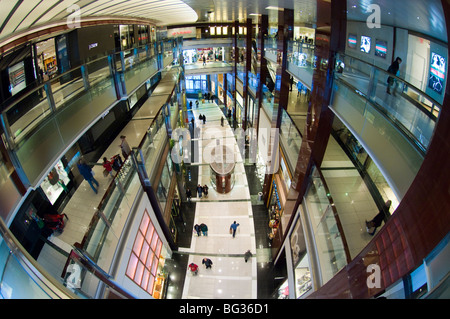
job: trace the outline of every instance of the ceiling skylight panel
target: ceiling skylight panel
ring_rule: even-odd
[[[72,5],[78,1],[79,0],[65,0],[60,3],[55,5],[56,6],[49,6],[47,5],[47,1],[44,1],[46,5],[47,8],[51,8],[44,15],[37,20],[32,24],[38,24],[45,23],[51,21],[54,17],[60,13],[60,12],[65,11]]]
[[[18,31],[32,27],[33,27],[33,23],[51,7],[56,4],[59,0],[44,0],[39,3],[29,14],[27,14],[19,25],[14,31]],[[31,1],[35,3],[37,2],[33,1]]]

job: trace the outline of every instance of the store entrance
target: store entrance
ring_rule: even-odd
[[[37,59],[38,72],[42,80],[46,81],[52,78],[56,75],[58,70],[56,56],[55,44],[55,40],[56,39],[52,38],[47,40],[36,43],[36,53]]]

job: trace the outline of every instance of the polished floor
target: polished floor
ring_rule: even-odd
[[[166,267],[169,274],[167,298],[228,298],[245,299],[268,298],[273,290],[273,283],[271,269],[271,254],[267,238],[268,230],[268,212],[262,202],[258,201],[257,194],[261,189],[260,182],[255,173],[255,165],[245,166],[244,161],[238,153],[235,170],[236,180],[233,190],[227,194],[217,194],[209,181],[209,165],[204,161],[192,164],[190,168],[192,178],[190,187],[194,189],[197,184],[209,184],[209,197],[201,199],[196,197],[189,203],[183,203],[181,207],[187,225],[180,227],[178,239],[179,250],[173,253],[172,258],[166,260]],[[38,261],[54,278],[59,278],[74,243],[81,242],[102,198],[112,181],[111,177],[102,175],[102,165],[94,165],[93,170],[100,185],[96,194],[86,181],[82,182],[65,206],[63,211],[69,218],[63,233],[51,236],[39,255]],[[198,142],[202,150],[207,149],[210,141],[208,130],[223,130],[223,143],[238,150],[231,128],[226,120],[224,127],[220,126],[221,109],[214,103],[201,104],[199,108],[189,112],[201,129],[202,135]],[[138,145],[142,139],[142,135],[148,126],[148,121],[132,120],[122,130],[113,141],[98,158],[109,157],[119,153],[120,135],[125,135],[131,147]],[[128,188],[126,196],[117,213],[114,225],[123,225],[140,185],[136,177]],[[108,240],[111,244],[104,247],[98,262],[99,266],[110,265],[116,240],[112,234]],[[192,228],[195,223],[205,223],[209,226],[208,236],[197,237]],[[198,264],[201,268],[198,276],[193,277],[186,266],[192,262]],[[234,239],[229,233],[229,227],[235,219],[240,225]],[[206,270],[201,261],[205,256],[213,261],[213,267]],[[199,123],[198,117],[199,113],[206,114],[207,121],[205,125]],[[251,250],[253,257],[246,263],[244,259],[244,252]],[[121,230],[117,229],[111,233],[119,234]],[[246,172],[250,177],[250,186]]]
[[[196,193],[191,203],[183,203],[182,211],[188,221],[185,232],[181,230],[179,238],[180,249],[168,263],[171,270],[167,298],[197,299],[221,298],[244,299],[269,298],[272,288],[273,280],[270,279],[270,249],[267,238],[268,230],[268,216],[267,209],[257,198],[257,193],[262,189],[259,180],[248,176],[255,176],[254,165],[246,166],[239,152],[229,123],[225,120],[222,128],[219,120],[223,115],[222,109],[212,103],[201,103],[199,107],[188,113],[195,119],[195,125],[201,128],[201,135],[198,141],[203,155],[207,155],[211,143],[217,142],[209,135],[220,130],[221,142],[236,150],[235,184],[231,192],[224,194],[217,193],[211,185],[208,160],[208,156],[202,156],[202,160],[190,165],[191,180],[186,183],[194,192],[196,184],[208,185],[209,193],[207,198],[199,198]],[[208,226],[208,236],[198,236],[193,230],[193,225],[204,223]],[[234,239],[229,232],[229,227],[235,221],[240,224]],[[198,275],[192,275],[187,266],[193,262],[200,267]],[[208,269],[201,263],[205,257],[213,261],[213,266]],[[252,256],[247,263],[244,259],[244,252],[251,250]],[[206,124],[200,123],[198,118],[200,114],[206,115]]]
[[[189,119],[194,118],[195,126],[200,128],[200,137],[194,139],[198,144],[202,155],[200,160],[189,165],[190,179],[186,178],[186,186],[193,190],[193,198],[191,202],[182,201],[181,210],[185,224],[177,222],[178,234],[177,243],[179,247],[166,262],[168,281],[166,299],[204,299],[215,298],[250,299],[271,298],[277,282],[273,264],[271,250],[267,236],[269,232],[267,209],[257,195],[262,189],[256,166],[246,161],[240,154],[230,124],[225,119],[223,128],[220,124],[220,118],[224,115],[223,109],[214,103],[200,103],[199,107],[188,111]],[[364,221],[372,218],[377,211],[369,192],[354,166],[336,142],[331,138],[321,167],[337,208],[352,256],[356,255],[372,237],[365,232]],[[53,245],[59,247],[59,251],[46,244],[37,260],[49,273],[58,278],[73,244],[82,240],[96,211],[98,205],[111,182],[111,178],[102,176],[103,167],[96,164],[93,169],[100,186],[96,195],[85,180],[66,205],[63,212],[70,218],[63,233],[49,238]],[[218,136],[221,143],[234,149],[236,154],[235,185],[229,194],[218,194],[211,183],[208,155]],[[131,120],[98,158],[110,157],[120,152],[119,145],[119,135],[126,135],[131,148],[139,144],[149,123],[143,120]],[[290,93],[288,111],[296,123],[298,129],[302,131],[308,105],[305,95],[297,96],[295,89]],[[127,190],[127,197],[117,214],[120,226],[125,220],[140,184],[136,178]],[[198,198],[194,188],[199,184],[209,186],[209,194],[207,198]],[[207,236],[197,236],[193,229],[193,225],[204,223],[209,227]],[[99,261],[99,266],[110,264],[113,253],[105,249]],[[233,220],[240,224],[235,239],[230,235],[229,228]],[[188,269],[188,265],[193,262],[200,267],[198,275],[193,276]],[[207,270],[202,262],[205,257],[213,261],[213,267]],[[244,259],[244,252],[251,250],[252,256],[247,263]],[[206,115],[206,124],[201,123],[198,118],[200,114]],[[111,249],[116,245],[110,245]]]

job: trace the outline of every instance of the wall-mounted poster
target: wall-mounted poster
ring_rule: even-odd
[[[375,50],[375,56],[377,56],[385,59],[386,58],[387,50],[387,42],[385,41],[376,39]]]
[[[444,86],[446,67],[446,59],[438,54],[432,52],[431,55],[430,69],[428,86],[434,91],[441,95]]]
[[[348,47],[354,49],[356,48],[357,44],[357,38],[355,34],[349,34],[348,37]]]
[[[360,50],[365,53],[370,53],[371,47],[371,38],[367,36],[361,36],[361,39]]]

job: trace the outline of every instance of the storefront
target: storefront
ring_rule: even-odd
[[[279,169],[277,173],[273,175],[272,186],[270,191],[270,195],[267,206],[271,211],[278,210],[280,215],[282,214],[287,194],[291,184],[291,174],[286,164],[285,158],[281,148],[279,150],[281,154],[280,160],[280,164]]]
[[[311,276],[309,257],[306,247],[306,243],[304,235],[304,231],[301,222],[300,214],[299,214],[295,225],[289,237],[291,250],[292,265],[293,269],[295,286],[295,298],[302,298],[307,293],[312,291],[313,286],[313,282]]]
[[[159,299],[163,298],[164,289],[167,282],[167,274],[164,268],[165,262],[168,257],[169,253],[165,247],[151,219],[149,212],[145,208],[134,242],[127,266],[125,275],[143,290],[154,298]]]
[[[63,192],[67,194],[69,190],[67,186],[69,184],[70,180],[67,172],[64,168],[63,164],[60,159],[55,166],[46,177],[40,186],[46,195],[51,204],[55,204],[55,203]]]
[[[192,94],[196,94],[200,92],[204,93],[209,91],[208,79],[208,75],[193,75],[191,76],[187,76],[186,79],[186,93],[192,95],[190,96],[195,96]]]
[[[43,80],[47,80],[50,79],[56,75],[58,70],[57,65],[55,45],[55,38],[50,38],[50,39],[36,43],[35,47],[36,49],[36,58],[38,67],[38,71]]]

